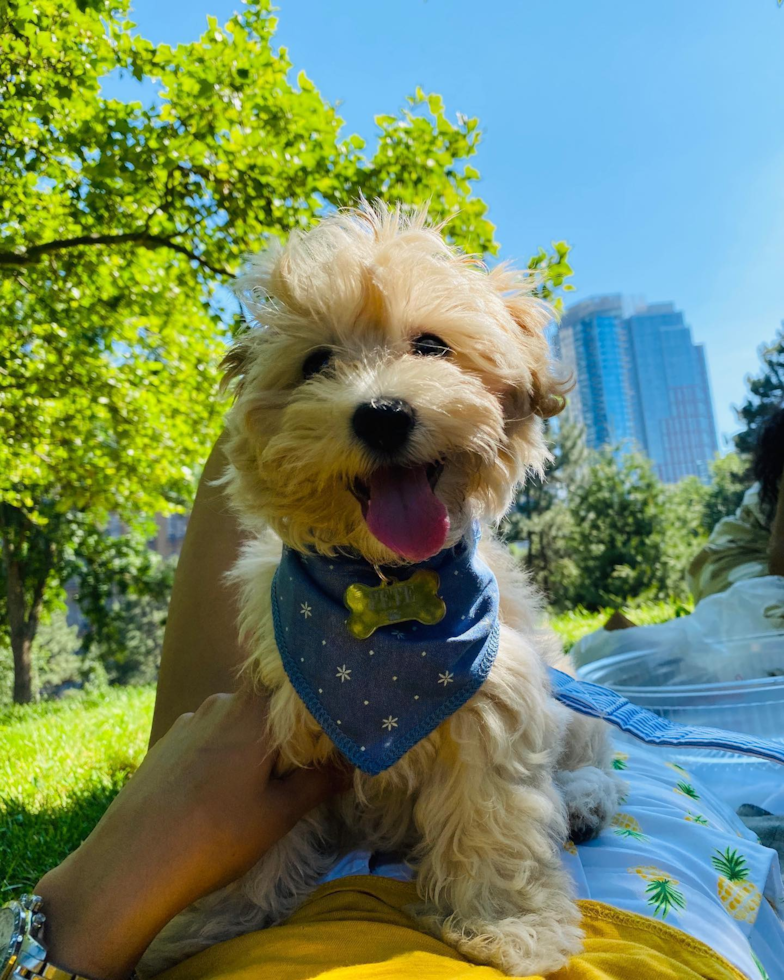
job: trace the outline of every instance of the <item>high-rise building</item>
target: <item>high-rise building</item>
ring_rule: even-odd
[[[574,377],[575,386],[570,396],[571,413],[584,425],[588,447],[597,449],[605,445],[629,444],[640,441],[634,415],[634,399],[627,336],[624,326],[622,297],[618,294],[587,299],[572,306],[565,313],[560,323],[557,337],[560,357]]]
[[[586,300],[567,309],[558,330],[557,345],[561,359],[574,376],[575,387],[571,397],[571,412],[585,427],[587,444],[594,449],[607,444],[641,448],[649,455],[662,481],[674,482],[691,473],[707,481],[709,463],[718,448],[703,346],[692,343],[690,329],[672,303],[651,304],[627,313],[621,295],[610,295]]]
[[[709,478],[709,465],[717,450],[717,439],[704,348],[693,343],[690,329],[672,303],[651,304],[633,313],[625,322],[634,377],[633,382],[641,420],[641,444],[655,464],[659,477],[665,482],[675,482],[692,473],[706,482]]]

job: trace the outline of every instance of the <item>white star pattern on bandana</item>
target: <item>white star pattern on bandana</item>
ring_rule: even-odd
[[[345,594],[351,584],[378,589],[378,574],[363,560],[348,555],[335,559],[284,549],[272,588],[274,636],[290,682],[327,736],[356,767],[369,775],[384,771],[467,700],[482,685],[497,651],[497,586],[491,572],[476,554],[477,531],[474,527],[464,540],[430,559],[425,567],[440,577],[439,594],[448,610],[439,624],[393,623],[362,640],[347,629]],[[482,621],[490,619],[494,626],[488,630]]]

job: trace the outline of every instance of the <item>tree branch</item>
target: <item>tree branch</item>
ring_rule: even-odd
[[[213,265],[204,258],[183,245],[163,236],[150,235],[144,228],[133,232],[114,234],[91,234],[56,240],[31,246],[22,252],[0,251],[0,265],[23,266],[33,264],[46,254],[77,247],[134,243],[147,249],[168,248],[193,260],[216,275],[232,278],[234,274],[229,270]]]

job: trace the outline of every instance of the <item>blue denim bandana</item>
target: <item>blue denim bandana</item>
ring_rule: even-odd
[[[372,775],[384,771],[458,709],[479,689],[494,662],[498,645],[498,587],[493,574],[477,554],[478,527],[466,539],[415,568],[381,571],[404,580],[420,569],[433,569],[441,578],[438,593],[447,605],[445,617],[433,627],[411,621],[379,627],[368,639],[358,639],[348,630],[349,610],[343,602],[347,587],[356,583],[375,588],[381,583],[375,570],[362,560],[304,555],[285,547],[272,587],[272,608],[276,641],[290,681],[317,722],[346,757],[361,770]],[[784,763],[784,744],[741,733],[676,724],[630,702],[607,688],[576,679],[550,667],[553,696],[573,711],[601,719],[648,744],[719,749]]]
[[[433,569],[440,578],[438,593],[446,605],[445,617],[433,626],[411,621],[381,626],[368,639],[358,639],[348,630],[349,611],[343,600],[347,587],[356,583],[374,588],[382,584],[374,568],[360,558],[309,556],[285,547],[272,587],[272,606],[275,637],[288,678],[316,721],[345,756],[364,773],[380,774],[461,707],[480,687],[492,666],[498,647],[498,586],[493,574],[477,553],[478,528],[459,543],[411,569],[382,569],[383,574],[406,581],[417,569]]]

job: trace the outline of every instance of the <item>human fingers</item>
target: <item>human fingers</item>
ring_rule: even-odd
[[[340,762],[320,767],[306,768],[298,768],[283,777],[270,781],[268,790],[276,811],[285,823],[292,826],[312,809],[333,796],[346,791],[350,788],[353,777],[353,771],[346,763]]]

